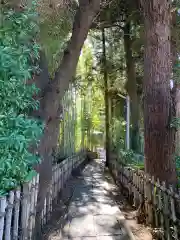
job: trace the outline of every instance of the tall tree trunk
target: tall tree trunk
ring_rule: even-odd
[[[172,62],[173,66],[173,91],[175,94],[175,105],[176,117],[179,118],[180,118],[180,93],[179,74],[179,66],[177,66],[179,62],[178,58],[178,54],[177,41],[179,37],[178,35],[177,28],[177,12],[176,8],[178,3],[177,4],[177,0],[173,1],[172,6],[173,11],[171,11],[171,23],[172,21],[171,27],[172,31],[171,42]],[[179,126],[177,126],[176,139],[176,155],[180,156],[180,130]]]
[[[124,28],[124,45],[125,51],[126,67],[127,77],[126,88],[131,101],[131,120],[132,124],[131,139],[131,147],[135,152],[139,152],[140,143],[139,142],[139,103],[137,91],[137,83],[136,78],[135,65],[132,53],[132,47],[130,35],[130,22],[127,22]]]
[[[103,64],[104,82],[104,90],[105,96],[104,94],[105,102],[105,127],[106,135],[105,139],[106,155],[106,167],[109,167],[110,149],[110,124],[109,107],[108,84],[108,78],[107,65],[106,56],[105,35],[105,30],[103,27],[102,32],[102,41],[103,59]]]
[[[176,116],[179,120],[180,116],[180,85],[178,85],[176,89]],[[180,156],[180,132],[179,125],[176,133],[176,155],[179,156]]]
[[[38,202],[36,210],[36,230],[35,228],[36,236],[36,240],[41,238],[40,220],[46,194],[50,183],[52,178],[52,150],[56,147],[59,133],[59,117],[62,111],[60,103],[63,97],[66,90],[68,89],[70,81],[75,73],[77,64],[81,49],[87,36],[88,32],[96,13],[100,7],[100,0],[79,0],[79,7],[75,16],[72,33],[72,36],[66,49],[60,67],[55,75],[55,79],[48,82],[44,88],[41,88],[40,105],[40,109],[33,115],[44,119],[45,123],[45,127],[43,136],[41,139],[38,150],[42,160],[42,163],[38,166],[36,168],[40,175],[40,180],[38,196]],[[44,74],[43,70],[41,75],[35,79],[37,86],[42,84],[44,80],[43,75]],[[46,74],[46,80],[48,75]]]
[[[170,80],[172,71],[171,60],[170,26],[170,2],[166,0],[142,0],[142,4],[144,12],[145,32],[145,49],[144,72],[144,116],[145,138],[145,171],[161,180],[166,181],[169,183],[174,184],[177,182],[176,169],[174,156],[175,148],[175,131],[170,125],[173,115],[173,103],[170,86]]]

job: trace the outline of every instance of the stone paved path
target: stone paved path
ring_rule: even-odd
[[[68,203],[66,203],[67,208],[66,211],[66,218],[63,224],[59,225],[60,230],[56,225],[56,231],[47,239],[54,240],[61,240],[59,239],[68,240],[68,239],[77,240],[130,240],[130,238],[127,233],[127,232],[122,223],[124,219],[115,201],[111,198],[109,194],[108,183],[105,178],[103,172],[103,165],[102,160],[98,160],[91,163],[86,166],[81,174],[77,177],[73,177],[69,182],[66,189],[66,199],[68,194],[71,196]]]

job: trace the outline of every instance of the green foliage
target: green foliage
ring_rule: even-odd
[[[178,181],[180,185],[180,156],[175,156],[176,166],[176,167],[178,178],[179,181]]]
[[[67,10],[59,10],[58,14],[56,13],[53,14],[43,20],[40,25],[40,37],[42,45],[45,51],[48,62],[48,66],[50,75],[53,79],[55,73],[58,68],[61,61],[62,60],[63,52],[67,44],[68,40],[70,36],[69,34],[71,30],[72,26],[73,18],[75,13],[74,11],[70,11],[66,9]]]
[[[173,67],[173,76],[174,80],[178,85],[180,82],[180,60],[178,59],[177,58],[175,65]]]
[[[109,90],[113,90],[121,93],[125,92],[124,86],[126,79],[126,65],[124,59],[124,47],[122,39],[123,33],[119,28],[113,27],[105,30],[106,42],[106,53],[107,69],[109,81]],[[100,31],[91,31],[90,33],[89,40],[93,46],[94,58],[93,57],[95,63],[97,64],[93,67],[96,69],[98,75],[99,81],[99,85],[104,91],[103,65],[102,67],[102,32]]]
[[[118,154],[119,154],[119,149],[124,149],[125,147],[125,135],[126,131],[125,126],[126,128],[126,123],[122,117],[119,117],[119,119],[115,118],[112,119],[111,129],[112,137],[112,150]]]
[[[13,10],[5,9],[1,10],[0,43],[0,101],[1,105],[0,112],[0,196],[21,183],[28,180],[33,176],[32,165],[39,161],[39,157],[32,154],[28,151],[30,144],[37,144],[37,141],[42,133],[43,127],[42,123],[28,117],[28,110],[38,108],[38,102],[32,99],[32,96],[38,92],[38,89],[33,85],[27,85],[26,82],[34,76],[32,75],[39,71],[37,61],[39,58],[39,45],[35,42],[38,32],[36,20],[36,14],[34,10],[35,3],[31,9],[26,9],[22,12],[14,12]]]
[[[180,118],[176,117],[173,117],[172,122],[171,120],[170,127],[172,127],[178,129],[179,129],[180,125]]]
[[[134,161],[134,152],[131,150],[129,150],[119,149],[118,158],[119,160],[126,164],[132,164]]]
[[[104,95],[99,85],[99,80],[97,77],[97,73],[94,66],[95,62],[94,60],[95,56],[93,54],[93,50],[91,44],[87,41],[85,44],[81,53],[77,69],[76,79],[78,80],[79,86],[79,96],[81,99],[81,103],[80,108],[78,112],[78,121],[77,126],[79,126],[79,130],[83,132],[85,136],[84,142],[89,141],[92,146],[102,145],[102,134],[100,134],[104,132],[104,124],[103,126],[104,119],[101,115],[102,109],[104,113]],[[78,140],[83,142],[83,139]]]

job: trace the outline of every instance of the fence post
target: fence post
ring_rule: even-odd
[[[152,209],[153,211],[152,206],[152,186],[151,179],[149,174],[146,174],[145,177],[145,189],[146,205],[145,203],[146,207],[146,223],[152,225],[153,223],[153,213]]]
[[[59,164],[58,166],[58,192],[60,192],[61,188],[61,169]]]
[[[4,226],[5,212],[7,204],[6,201],[6,197],[1,197],[0,202],[0,210],[1,214],[0,221],[0,240],[4,239],[3,238],[4,228]]]
[[[136,170],[133,169],[133,185],[134,199],[134,207],[138,207],[137,196],[137,177]]]
[[[53,189],[53,185],[51,180],[51,183],[49,187],[49,213],[48,214],[50,219],[50,217],[52,212],[52,208],[53,194],[52,193]]]
[[[133,177],[131,168],[129,167],[128,166],[129,177],[128,181],[129,179],[129,200],[132,205],[132,177]]]
[[[27,240],[28,238],[28,224],[29,208],[29,188],[28,183],[25,183],[23,186],[23,192],[22,209],[21,222],[22,230],[22,234],[21,239],[23,240]]]
[[[14,201],[14,192],[12,191],[10,191],[8,199],[8,203],[7,207],[6,218],[5,233],[5,240],[11,240],[11,227],[12,217],[12,213]]]
[[[55,166],[53,169],[52,182],[52,203],[54,199],[55,185],[55,176],[54,178],[55,174]]]
[[[138,168],[136,172],[137,186],[137,191],[138,201],[138,205],[142,203],[141,200],[141,191],[140,178],[140,172]]]
[[[153,194],[152,199],[154,208],[155,207],[159,206],[158,205],[157,193],[155,185],[155,179],[153,175],[152,180]],[[154,219],[155,217],[155,222],[154,223],[156,228],[158,228],[159,227],[158,222],[158,217],[156,209],[153,209]]]
[[[164,182],[162,182],[162,186],[163,202],[164,202],[163,207],[163,213],[165,217],[164,218],[164,235],[165,239],[170,240],[170,220],[168,216],[170,216],[169,207],[170,207],[169,204],[169,197],[166,192],[166,183]]]
[[[140,186],[141,196],[141,202],[144,202],[144,172],[141,171],[140,174],[140,185],[141,187]]]
[[[19,222],[19,216],[20,210],[19,212],[20,206],[20,190],[18,187],[15,193],[15,200],[14,213],[13,228],[13,240],[17,240],[18,238]]]
[[[31,239],[33,235],[33,230],[35,223],[35,209],[34,205],[35,207],[36,197],[36,178],[33,178],[30,190],[31,191],[30,200],[30,213],[28,227],[29,225],[29,239]]]
[[[173,197],[171,197],[170,198],[171,212],[171,216],[173,223],[173,229],[174,231],[173,238],[176,240],[180,239],[178,237],[178,229],[176,225],[175,224],[177,219],[176,216],[175,206]],[[170,192],[172,196],[174,195],[173,187],[171,185],[170,187]]]
[[[124,178],[124,164],[125,163],[121,164],[120,170],[121,168],[120,174],[121,172],[121,177],[123,185],[124,185],[124,181],[125,183]]]
[[[128,194],[127,198],[129,199],[130,192],[129,185],[129,171],[127,166],[126,168],[126,185],[128,190]]]
[[[46,211],[47,207],[46,209],[47,203],[47,194],[44,201],[43,215],[42,218],[42,225],[43,227],[46,223]]]
[[[165,240],[164,235],[164,230],[163,232],[164,228],[164,221],[163,208],[162,193],[162,191],[160,187],[161,187],[160,182],[159,178],[158,180],[157,178],[157,182],[158,198],[158,209],[160,213],[160,223],[162,235],[162,239]]]

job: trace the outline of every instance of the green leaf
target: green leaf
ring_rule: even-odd
[[[5,193],[19,185],[25,181],[31,180],[34,174],[30,167],[36,162],[38,161],[38,157],[29,153],[29,144],[37,141],[40,137],[42,133],[43,125],[34,119],[28,119],[28,109],[34,108],[38,109],[39,105],[38,102],[33,99],[34,94],[37,94],[38,90],[35,85],[28,85],[24,82],[32,78],[38,68],[36,59],[39,59],[39,52],[40,46],[35,41],[37,38],[38,19],[34,9],[27,8],[17,14],[16,12],[7,9],[1,6],[2,7],[0,15],[3,24],[0,30],[0,100],[1,104],[0,113],[0,189],[0,195]]]
[[[33,170],[31,170],[26,176],[24,180],[26,181],[24,182],[28,182],[31,181],[36,175],[37,177],[37,172]]]

